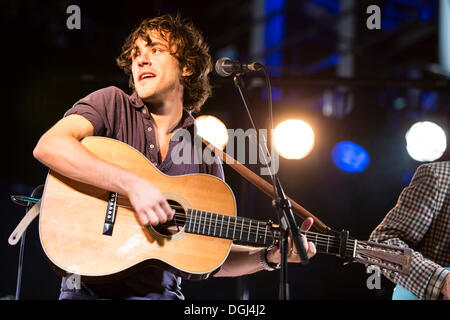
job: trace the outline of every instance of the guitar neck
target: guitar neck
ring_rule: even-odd
[[[262,221],[240,217],[232,217],[193,209],[189,209],[187,213],[187,218],[185,226],[185,232],[238,241],[258,246],[268,246],[279,243],[280,231],[272,227],[270,223]],[[339,237],[313,232],[300,232],[310,241],[316,246],[317,252],[326,254],[339,255],[340,251],[341,241]],[[353,256],[355,241],[353,245],[349,244],[353,241],[349,241],[346,247],[346,255]]]

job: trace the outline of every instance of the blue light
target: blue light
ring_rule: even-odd
[[[265,0],[264,9],[264,13],[267,18],[265,25],[264,40],[264,48],[266,51],[273,52],[265,57],[265,62],[266,66],[283,66],[283,53],[281,49],[273,49],[282,45],[284,39],[285,19],[284,9],[285,7],[285,0]],[[278,87],[272,87],[272,97],[273,101],[280,101],[282,97],[282,89]],[[269,72],[270,76],[280,76],[280,72],[271,70]],[[264,92],[265,97],[267,97],[268,93]]]
[[[340,8],[340,3],[339,1],[331,0],[313,0],[313,4],[314,3],[319,6],[320,6],[325,9],[330,13],[335,14],[339,12]]]
[[[339,62],[340,56],[339,54],[333,54],[329,56],[321,60],[320,60],[305,68],[307,73],[316,73],[336,65]]]
[[[402,178],[404,183],[409,184],[411,181],[414,175],[414,171],[407,171],[409,172],[404,172]]]
[[[265,28],[265,49],[269,50],[282,44],[284,37],[285,17],[283,11],[282,11],[285,5],[284,0],[265,0],[265,15],[269,17],[266,23]],[[283,59],[281,51],[276,51],[269,55],[266,59],[266,64],[274,66],[278,66],[282,65]]]
[[[332,157],[333,161],[338,168],[346,172],[357,173],[363,172],[369,165],[370,159],[368,152],[361,146],[353,142],[349,141],[342,141],[335,145],[332,151]]]

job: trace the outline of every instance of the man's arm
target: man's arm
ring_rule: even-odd
[[[447,192],[431,167],[427,165],[422,165],[417,170],[409,186],[402,191],[396,205],[386,216],[372,233],[369,240],[381,243],[405,247],[416,248],[425,236],[435,218],[436,213],[440,210],[441,194]],[[411,272],[409,276],[404,276],[396,273],[383,270],[383,274],[393,282],[402,286],[421,299],[438,299],[446,276],[449,272],[441,266],[433,261],[424,257],[422,253],[413,249],[411,261]]]
[[[156,225],[172,219],[174,213],[161,193],[153,184],[133,173],[104,161],[89,152],[79,141],[83,138],[94,134],[94,128],[90,121],[79,115],[69,115],[58,122],[41,137],[33,152],[35,158],[51,169],[72,179],[98,187],[102,189],[117,192],[128,197],[136,212],[139,220],[144,225],[149,224]]]
[[[218,277],[235,277],[253,273],[264,270],[260,260],[260,255],[263,248],[259,248],[237,245],[233,245],[229,255],[219,271],[213,276]],[[276,264],[280,262],[281,257],[279,248],[273,248],[267,252],[267,261],[271,263]],[[312,257],[316,254],[316,248],[312,242],[307,242],[306,237],[302,235],[301,238],[307,252],[308,259]],[[289,248],[293,248],[293,250],[289,251],[288,258],[288,262],[300,262],[300,258],[298,254],[292,246],[292,240]],[[308,231],[313,223],[313,218],[308,218],[302,223],[301,230],[304,231]]]

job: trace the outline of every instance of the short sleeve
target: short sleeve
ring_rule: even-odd
[[[64,117],[74,114],[77,114],[82,116],[92,123],[94,130],[94,135],[101,136],[112,137],[114,133],[114,125],[117,111],[116,104],[117,97],[121,89],[114,87],[108,87],[96,91],[78,101],[65,113]]]

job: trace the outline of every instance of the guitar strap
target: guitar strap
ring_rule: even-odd
[[[41,200],[38,201],[38,202],[34,204],[32,208],[30,208],[17,226],[10,236],[8,240],[9,245],[14,245],[18,243],[22,236],[25,231],[31,223],[38,215],[40,212]]]
[[[225,163],[233,169],[244,178],[266,194],[273,199],[273,186],[232,157],[225,152],[217,148],[212,144],[202,137],[202,141],[205,146],[209,148]],[[319,231],[325,233],[330,233],[334,231],[319,219],[307,210],[301,206],[288,196],[287,198],[291,203],[294,214],[303,219],[310,217],[314,219],[314,223],[313,226]]]

